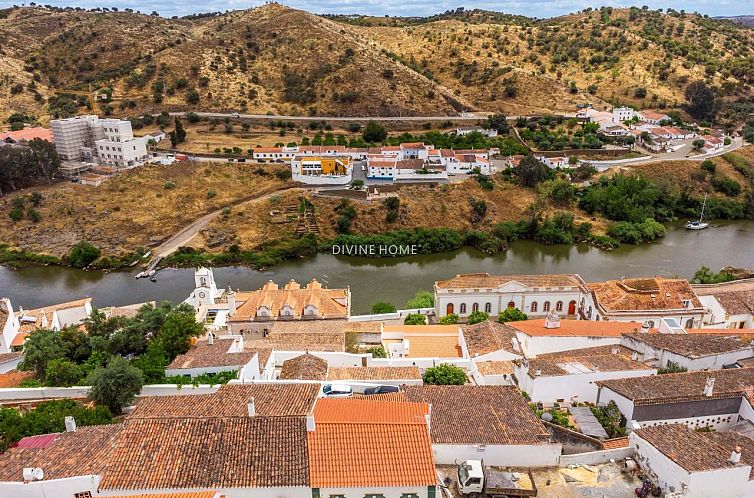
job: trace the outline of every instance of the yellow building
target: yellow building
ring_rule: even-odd
[[[313,157],[304,157],[300,158],[300,173],[303,175],[347,175],[350,169],[350,157],[346,156],[341,156],[321,157],[315,156]]]

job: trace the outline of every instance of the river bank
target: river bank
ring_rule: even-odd
[[[717,270],[725,266],[754,267],[754,221],[718,222],[712,228],[697,232],[685,231],[680,223],[668,225],[666,237],[659,242],[638,246],[624,245],[612,251],[605,251],[583,244],[548,246],[525,240],[514,241],[506,252],[490,256],[472,248],[463,248],[443,253],[380,259],[322,253],[290,260],[265,270],[255,270],[238,266],[215,268],[215,279],[219,286],[246,289],[258,288],[270,279],[280,283],[293,279],[303,283],[315,278],[329,287],[351,287],[354,314],[367,313],[374,301],[385,300],[401,306],[420,289],[432,289],[434,281],[451,277],[459,273],[484,272],[495,274],[516,274],[579,273],[587,281],[599,281],[613,278],[655,275],[690,278],[701,265]],[[137,271],[108,273],[52,266],[30,266],[19,270],[0,267],[0,296],[10,296],[14,307],[34,308],[88,296],[92,297],[96,306],[122,305],[153,300],[183,301],[194,288],[193,268],[163,269],[157,275],[157,283],[132,278]]]

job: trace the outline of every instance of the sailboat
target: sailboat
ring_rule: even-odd
[[[706,205],[707,195],[705,192],[705,196],[699,220],[697,221],[690,221],[686,223],[685,228],[691,230],[701,230],[707,228],[709,225],[709,223],[703,221],[704,211]]]

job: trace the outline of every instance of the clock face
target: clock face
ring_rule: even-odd
[[[203,298],[205,297],[205,293],[203,292],[199,292],[198,296],[200,297],[198,298]]]

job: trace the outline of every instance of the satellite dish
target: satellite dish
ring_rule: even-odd
[[[544,421],[548,422],[552,422],[553,418],[553,415],[548,412],[544,412],[541,416],[541,419]]]

